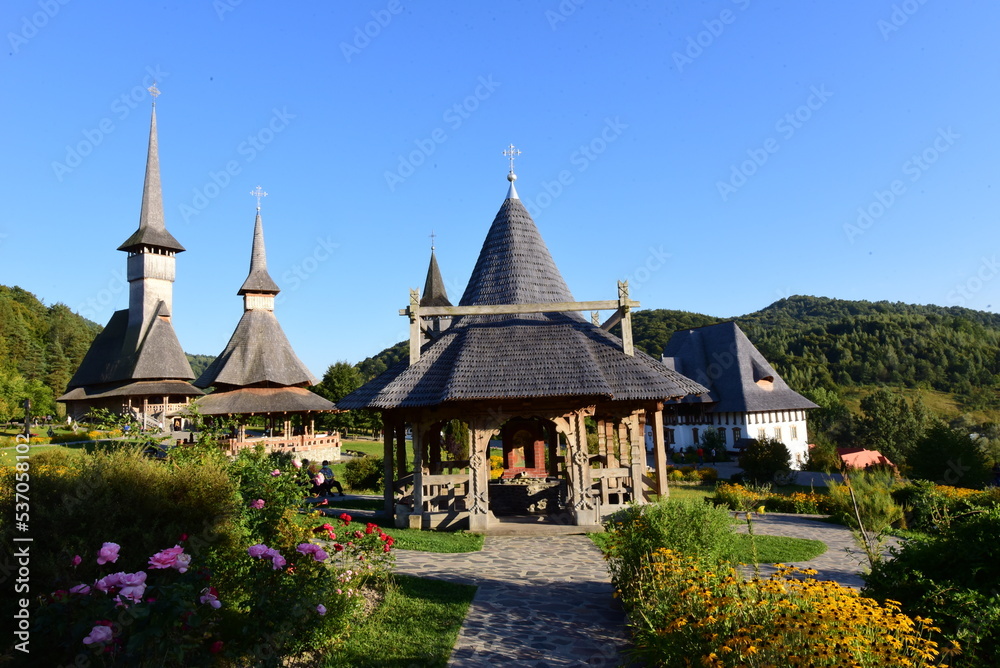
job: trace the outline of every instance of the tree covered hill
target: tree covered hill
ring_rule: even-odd
[[[31,398],[35,415],[56,414],[56,405],[54,399],[65,392],[66,387],[102,326],[75,313],[62,303],[46,306],[33,294],[20,288],[0,285],[0,422],[23,415],[22,400]],[[187,354],[196,377],[215,359],[210,356]]]
[[[790,384],[799,391],[882,385],[935,390],[955,394],[968,409],[995,407],[1000,383],[1000,315],[956,307],[842,300],[821,297],[793,296],[776,302],[759,311],[733,319]],[[723,322],[728,319],[683,311],[658,309],[633,312],[633,337],[637,346],[657,359],[674,331]],[[356,365],[366,381],[406,356],[406,343],[400,343]]]

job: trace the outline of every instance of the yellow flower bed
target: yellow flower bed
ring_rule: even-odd
[[[492,455],[490,458],[490,479],[499,479],[502,475],[504,470],[503,463],[503,457],[499,455]]]
[[[663,666],[755,667],[778,666],[940,666],[941,650],[929,636],[940,631],[927,619],[911,618],[899,612],[899,604],[889,601],[883,604],[835,583],[814,580],[815,571],[784,567],[768,580],[745,580],[727,563],[711,569],[694,558],[663,547],[654,552],[641,577],[619,590],[632,618],[637,654],[644,660]],[[943,653],[957,653],[957,648],[950,648]]]

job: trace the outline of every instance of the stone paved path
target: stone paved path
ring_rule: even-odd
[[[459,668],[501,665],[541,667],[556,666],[618,666],[625,663],[624,651],[628,646],[624,614],[612,595],[613,591],[601,553],[586,536],[487,536],[481,553],[443,554],[399,550],[396,572],[479,586],[456,643],[449,665]],[[845,548],[857,549],[848,528],[820,521],[818,516],[773,513],[754,518],[754,533],[816,539],[827,543],[828,551],[811,561],[790,564],[819,570],[818,579],[834,581],[855,588],[861,588],[860,564]],[[762,576],[775,572],[772,566],[761,566]],[[738,530],[746,532],[745,522]]]
[[[618,666],[623,662],[622,651],[627,645],[624,614],[616,602],[601,553],[585,535],[537,537],[487,536],[483,551],[475,553],[448,554],[402,551],[397,552],[396,572],[479,586],[458,638],[449,665],[457,667],[509,666]]]

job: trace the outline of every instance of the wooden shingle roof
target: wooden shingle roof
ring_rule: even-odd
[[[254,293],[263,293],[278,294],[280,290],[267,271],[266,253],[260,212],[258,210],[256,215],[249,273],[237,294],[243,295],[249,292]]]
[[[242,415],[280,413],[325,412],[335,410],[335,404],[304,388],[298,387],[253,387],[213,393],[197,399],[193,404],[202,415]]]
[[[663,352],[663,361],[668,366],[710,389],[709,397],[717,403],[710,409],[714,412],[750,412],[817,408],[816,404],[791,389],[733,321],[676,332],[672,335]]]
[[[420,306],[451,306],[441,274],[437,260],[432,248],[430,261],[422,295],[420,302]]]
[[[624,354],[622,340],[574,313],[557,312],[510,315],[467,315],[454,318],[452,326],[423,347],[417,363],[402,362],[336,403],[339,409],[427,407],[455,401],[549,398],[590,398],[614,401],[663,400],[706,392],[703,386],[665,367],[662,363],[638,351],[632,356]],[[555,303],[574,301],[568,288],[526,209],[512,188],[490,228],[460,305],[465,306]]]

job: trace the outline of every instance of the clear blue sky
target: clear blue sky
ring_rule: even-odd
[[[397,315],[411,287],[423,287],[432,228],[450,297],[457,303],[507,186],[503,149],[510,141],[523,151],[516,165],[518,187],[576,299],[614,299],[616,280],[629,277],[644,308],[684,309],[724,317],[752,312],[790,294],[956,305],[995,311],[1000,305],[997,253],[1000,49],[1000,5],[994,2],[850,0],[844,2],[678,1],[665,3],[555,2],[452,3],[223,0],[103,3],[9,0],[0,12],[4,45],[0,229],[0,283],[24,287],[48,303],[62,302],[102,324],[127,302],[124,254],[115,250],[137,227],[148,129],[150,73],[157,77],[161,171],[168,229],[188,250],[178,256],[173,323],[189,353],[219,354],[243,310],[236,292],[246,275],[255,207],[249,191],[259,184],[269,193],[262,206],[271,274],[284,291],[276,313],[297,352],[317,376],[334,360],[358,361],[407,336],[406,321]]]

